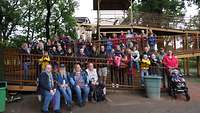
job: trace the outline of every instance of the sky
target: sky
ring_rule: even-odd
[[[79,4],[79,7],[76,9],[75,14],[76,17],[87,17],[92,21],[90,22],[95,23],[95,21],[97,17],[96,11],[93,10],[93,0],[78,0]],[[187,7],[186,10],[187,10],[186,14],[186,18],[188,18],[188,17],[196,15],[198,13],[197,8],[197,6],[193,5],[191,7]],[[121,14],[119,15],[112,15],[109,17],[114,17],[122,15]],[[116,14],[116,12],[111,12],[114,13]]]

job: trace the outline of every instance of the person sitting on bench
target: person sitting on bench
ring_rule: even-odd
[[[89,90],[90,90],[88,85],[89,83],[89,81],[87,73],[84,71],[82,71],[80,64],[75,64],[74,68],[74,72],[72,73],[70,78],[70,82],[72,85],[73,89],[75,92],[77,96],[78,100],[78,104],[80,107],[84,106],[88,98]]]
[[[72,104],[72,94],[70,86],[69,78],[70,74],[66,72],[65,64],[61,64],[60,66],[58,75],[55,77],[58,84],[60,93],[64,96],[65,102],[66,103],[69,110],[71,110]]]
[[[52,73],[52,66],[48,64],[49,65],[46,65],[45,71],[42,72],[39,77],[39,84],[40,92],[42,96],[43,100],[42,112],[45,113],[49,113],[49,110],[48,109],[51,102],[53,101],[54,106],[53,107],[54,113],[61,113],[60,108],[60,93],[57,89],[57,86],[55,82],[54,83],[54,79]]]

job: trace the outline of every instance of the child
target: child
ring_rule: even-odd
[[[50,58],[47,51],[45,51],[44,54],[40,60],[39,58],[39,63],[41,66],[42,71],[44,71],[46,66],[46,65],[50,64]]]
[[[151,63],[147,55],[143,55],[143,57],[141,61],[141,82],[143,87],[144,85],[144,76],[148,76],[149,75],[148,71],[149,67],[151,64]]]

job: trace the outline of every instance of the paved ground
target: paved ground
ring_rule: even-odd
[[[137,93],[136,92],[132,93],[128,92],[124,93],[120,92],[110,92],[107,97],[108,97],[108,101],[99,103],[88,103],[85,107],[81,108],[80,108],[76,106],[73,107],[73,113],[200,113],[200,83],[191,82],[191,79],[188,85],[190,89],[191,101],[188,102],[184,101],[184,97],[180,96],[179,96],[177,100],[175,100],[163,93],[160,100],[151,100],[145,97],[143,92]],[[7,105],[7,111],[4,113],[40,113],[40,104],[37,100],[37,99],[36,95],[32,94],[34,95],[26,95],[22,101],[14,103],[11,103]],[[66,113],[68,112],[63,107],[62,111]]]

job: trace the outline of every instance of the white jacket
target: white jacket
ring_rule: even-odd
[[[92,70],[94,71],[90,71],[89,69],[86,69],[86,71],[88,75],[89,81],[90,81],[97,82],[98,80],[97,70],[95,69]],[[95,81],[93,81],[93,80],[94,80]]]

